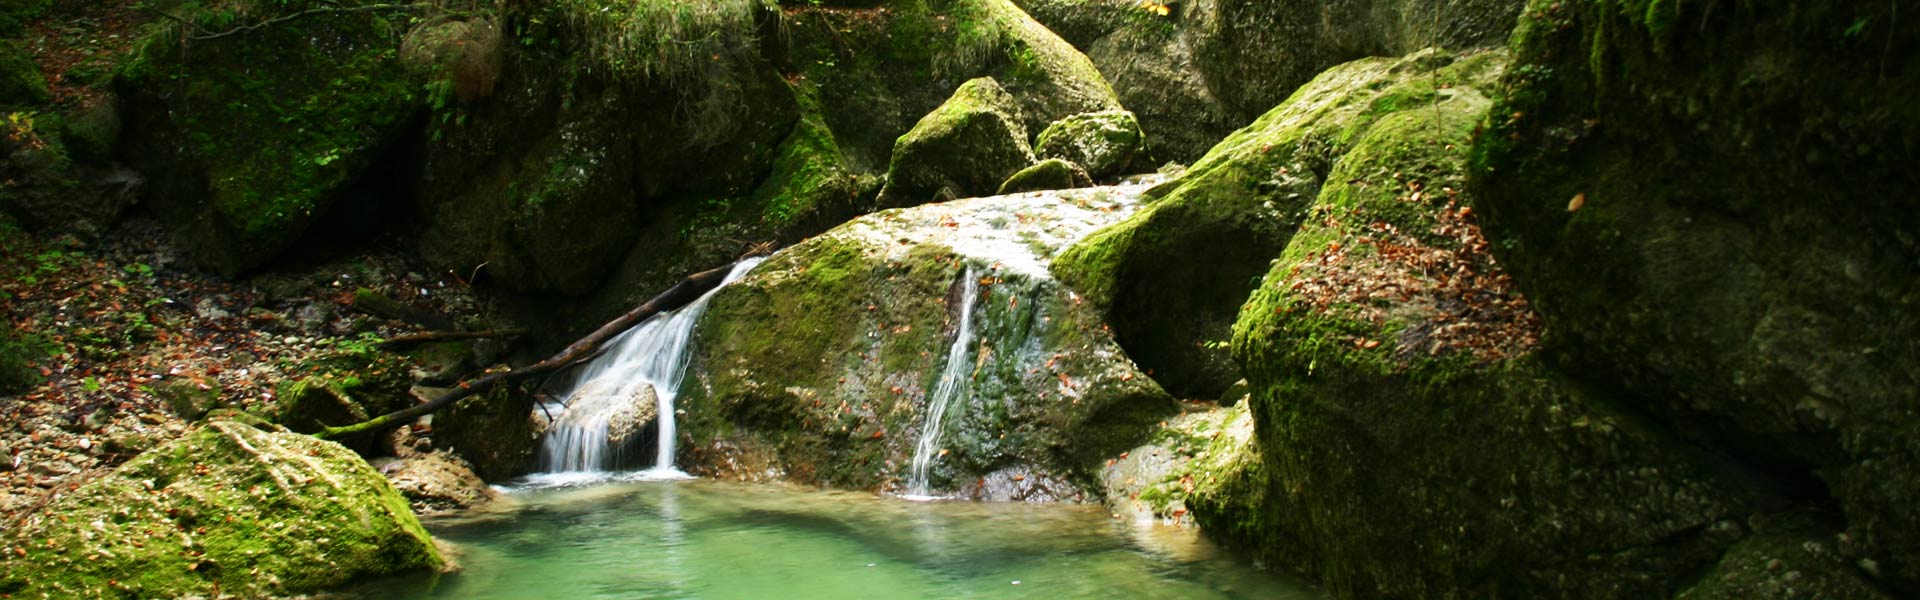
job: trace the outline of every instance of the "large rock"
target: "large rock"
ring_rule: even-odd
[[[1343,0],[1331,1],[1217,0],[1198,2],[1135,3],[1070,0],[1019,0],[1036,17],[1085,51],[1113,86],[1122,102],[1138,116],[1147,135],[1148,156],[1159,161],[1193,161],[1229,133],[1260,116],[1326,68],[1367,56],[1400,56],[1428,46],[1461,50],[1504,43],[1523,0]]]
[[[920,120],[911,131],[901,137],[894,149],[886,187],[881,191],[880,200],[885,205],[907,206],[936,201],[992,195],[1007,178],[1035,162],[1018,102],[991,78],[978,78],[962,84],[947,102]]]
[[[1403,55],[1428,47],[1459,49],[1495,46],[1505,43],[1525,0],[1216,0],[1192,16],[1186,25],[1194,60],[1204,81],[1230,112],[1245,120],[1261,115],[1325,69],[1362,57]]]
[[[569,395],[569,405],[552,423],[546,435],[571,435],[604,436],[605,446],[612,450],[608,466],[616,468],[637,466],[637,458],[652,455],[650,449],[640,448],[641,442],[656,434],[655,423],[658,416],[659,397],[652,385],[640,384],[627,388],[629,374],[622,372],[610,372],[602,376],[582,383]]]
[[[1214,398],[1241,377],[1225,346],[1233,322],[1256,281],[1293,236],[1339,158],[1382,116],[1455,96],[1460,92],[1438,87],[1487,80],[1503,62],[1496,52],[1456,58],[1445,53],[1425,53],[1402,59],[1360,61],[1329,70],[1252,125],[1233,134],[1181,176],[1151,191],[1149,205],[1123,222],[1103,230],[1065,251],[1052,267],[1056,275],[1104,310],[1122,346],[1170,392],[1189,398]]]
[[[491,501],[499,495],[474,473],[470,465],[458,457],[443,450],[397,460],[383,465],[380,470],[401,494],[411,501],[414,510],[423,513],[461,510],[476,507]]]
[[[436,570],[444,565],[433,543],[398,492],[378,473],[342,446],[282,430],[262,430],[232,421],[214,420],[169,444],[150,450],[9,528],[0,544],[0,593],[18,597],[117,597],[172,598],[226,595],[246,597],[283,596],[321,591],[378,576]]]
[[[351,194],[349,188],[391,153],[421,107],[418,82],[408,76],[396,57],[400,29],[374,11],[292,21],[218,39],[182,40],[177,31],[155,33],[142,40],[115,80],[118,92],[126,101],[128,156],[135,168],[151,177],[147,202],[174,228],[192,257],[212,269],[230,275],[265,264],[302,239],[308,229],[347,201],[380,207],[378,193]],[[271,3],[238,18],[249,20],[272,19],[281,5]],[[205,21],[215,17],[190,13],[187,18]]]
[[[436,448],[451,451],[470,463],[475,473],[488,481],[502,481],[527,473],[532,469],[540,441],[540,431],[533,417],[535,406],[531,396],[510,389],[506,386],[497,386],[487,393],[465,398],[434,416],[432,420],[433,441]]]
[[[459,105],[459,119],[435,127],[419,197],[429,225],[423,246],[431,260],[463,274],[479,269],[484,279],[545,297],[575,295],[574,310],[556,311],[546,302],[530,304],[525,317],[559,322],[535,329],[560,344],[663,290],[685,275],[731,261],[760,243],[791,244],[871,210],[897,140],[969,78],[993,76],[1016,101],[1028,133],[1067,115],[1121,108],[1088,59],[1005,0],[901,1],[879,10],[799,3],[769,12],[763,3],[728,0],[686,19],[671,4],[598,1],[525,5],[536,36],[555,39],[568,53],[509,44],[494,95]],[[655,36],[631,36],[632,27],[656,21],[675,42],[656,46]]]
[[[1631,405],[1697,443],[1792,489],[1802,502],[1838,508],[1846,530],[1820,542],[1904,594],[1920,589],[1920,480],[1920,282],[1920,222],[1914,219],[1920,185],[1920,112],[1902,90],[1920,86],[1920,70],[1890,56],[1912,55],[1920,36],[1911,19],[1893,21],[1883,7],[1767,1],[1729,7],[1649,2],[1532,2],[1514,39],[1515,59],[1505,93],[1477,144],[1474,183],[1496,251],[1548,324],[1549,357],[1583,381],[1628,392]]]
[[[1126,174],[1144,144],[1143,134],[1139,124],[1133,114],[1123,110],[1075,115],[1052,123],[1035,138],[1034,153],[1040,159],[1062,159],[1082,166],[1094,177],[1103,180]]]
[[[1671,595],[1743,535],[1749,507],[1776,504],[1785,499],[1628,410],[1606,389],[1582,385],[1551,368],[1538,352],[1539,320],[1489,251],[1465,192],[1467,146],[1491,103],[1485,92],[1497,69],[1450,81],[1444,95],[1388,113],[1359,131],[1334,164],[1301,226],[1240,313],[1232,346],[1249,379],[1259,458],[1209,472],[1187,501],[1202,526],[1279,564],[1296,564],[1343,597],[1471,596],[1644,598]]]
[[[1150,426],[1176,409],[1167,396],[1129,362],[1089,308],[1047,275],[1044,256],[1130,209],[1138,188],[1095,190],[976,199],[872,214],[775,255],[743,280],[718,292],[699,326],[688,379],[678,403],[685,412],[682,464],[696,472],[765,478],[769,469],[797,481],[860,489],[905,489],[917,443],[951,353],[958,357],[958,393],[946,414],[928,476],[929,490],[995,497],[1076,497],[1073,485],[1046,485],[1047,489],[1005,489],[994,482],[1032,483],[1065,480],[1088,489],[1098,460],[1137,444]],[[953,347],[962,322],[972,323],[974,336]]]

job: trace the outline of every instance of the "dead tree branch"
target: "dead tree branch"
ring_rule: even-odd
[[[519,381],[560,370],[595,352],[608,340],[653,315],[685,306],[722,284],[732,265],[690,275],[654,298],[613,320],[549,358],[524,368],[490,371],[480,377],[461,381],[448,391],[425,403],[387,414],[356,424],[327,428],[314,435],[324,439],[336,439],[342,436],[364,432],[376,432],[400,425],[434,412],[468,397],[484,393],[499,384]]]

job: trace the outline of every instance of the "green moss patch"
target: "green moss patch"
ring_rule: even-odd
[[[6,533],[0,564],[0,592],[20,597],[101,597],[274,596],[322,591],[368,577],[439,569],[444,563],[403,497],[378,473],[351,452],[335,444],[283,431],[267,431],[230,421],[213,421],[177,441],[153,450],[65,496]]]

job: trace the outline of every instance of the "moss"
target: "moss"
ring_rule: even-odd
[[[399,493],[378,473],[342,446],[283,431],[264,431],[230,421],[214,421],[171,443],[148,452],[67,495],[4,535],[5,553],[0,562],[0,592],[20,596],[182,597],[211,594],[271,596],[317,592],[375,576],[434,570],[443,564],[432,542]]]
[[[262,264],[293,242],[333,204],[339,191],[365,170],[422,104],[416,85],[397,61],[399,27],[372,13],[295,20],[241,35],[182,43],[179,25],[160,26],[136,45],[137,56],[123,65],[117,86],[130,100],[138,135],[133,153],[144,171],[154,174],[155,207],[184,232],[195,257],[217,270],[232,274]],[[299,75],[271,74],[275,69],[299,69]],[[213,19],[201,12],[188,18]]]
[[[909,206],[937,200],[991,195],[1008,177],[1035,162],[1017,102],[993,78],[978,78],[962,84],[944,104],[924,117],[897,141],[888,172],[888,180],[880,195],[880,203],[890,206]]]
[[[1495,249],[1549,326],[1552,360],[1584,378],[1632,391],[1636,407],[1675,425],[1676,433],[1782,478],[1831,490],[1858,544],[1849,557],[1876,561],[1896,588],[1920,586],[1920,548],[1901,533],[1920,525],[1896,508],[1920,498],[1912,472],[1919,453],[1906,407],[1917,372],[1914,264],[1913,190],[1920,182],[1907,166],[1920,157],[1920,105],[1896,90],[1920,85],[1920,73],[1884,59],[1920,44],[1920,27],[1895,24],[1881,7],[1763,1],[1731,7],[1697,2],[1541,2],[1529,3],[1513,41],[1516,64],[1474,150],[1474,183],[1489,234],[1504,239]]]
[[[1036,155],[1042,158],[1059,158],[1081,165],[1095,178],[1105,179],[1126,173],[1135,157],[1145,146],[1144,135],[1137,120],[1132,113],[1123,110],[1075,115],[1052,123],[1035,138],[1034,147]]]
[[[812,87],[796,88],[796,96],[800,98],[802,117],[776,151],[771,173],[755,193],[754,203],[761,208],[761,223],[777,228],[787,226],[820,213],[831,214],[850,211],[859,198],[871,187],[870,179],[851,171],[832,130],[826,124]]]
[[[1256,281],[1287,245],[1326,183],[1333,164],[1384,116],[1432,106],[1441,86],[1460,87],[1486,82],[1497,73],[1505,58],[1495,51],[1465,56],[1428,52],[1397,59],[1364,59],[1329,70],[1249,126],[1228,137],[1182,175],[1150,191],[1154,204],[1065,251],[1052,267],[1056,275],[1106,311],[1123,347],[1172,392],[1187,397],[1214,398],[1240,376],[1223,348],[1236,314]],[[1240,240],[1231,246],[1217,243],[1221,239]]]
[[[37,106],[48,102],[51,97],[47,85],[30,53],[12,40],[0,40],[0,106],[24,107]]]
[[[1084,169],[1073,163],[1056,158],[1041,161],[1010,176],[996,191],[997,195],[1050,190],[1059,190],[1090,186],[1091,179]]]
[[[1099,456],[1137,444],[1149,426],[1172,410],[1171,402],[1118,353],[1094,316],[1050,280],[1004,271],[934,243],[900,245],[895,238],[923,233],[897,230],[901,227],[941,228],[937,218],[910,210],[883,211],[785,250],[715,297],[699,327],[690,380],[681,396],[690,468],[709,473],[763,451],[794,481],[862,489],[894,489],[905,478],[917,433],[960,323],[967,268],[978,281],[974,342],[961,348],[970,364],[963,399],[951,409],[940,445],[947,450],[929,477],[935,488],[952,490],[1002,468],[1024,465],[1084,482]]]

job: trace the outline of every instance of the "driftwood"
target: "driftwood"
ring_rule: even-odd
[[[520,369],[490,370],[480,377],[460,381],[451,389],[430,401],[354,424],[327,428],[313,435],[325,439],[365,432],[376,432],[401,425],[450,405],[465,398],[484,393],[496,385],[518,381],[559,371],[592,356],[608,340],[653,315],[685,306],[721,284],[733,265],[729,266],[690,275],[654,298],[602,326],[546,360]]]
[[[435,342],[498,338],[526,335],[528,331],[524,329],[508,329],[471,332],[459,331],[438,331],[404,335],[388,338],[378,344],[381,349],[394,349]]]

